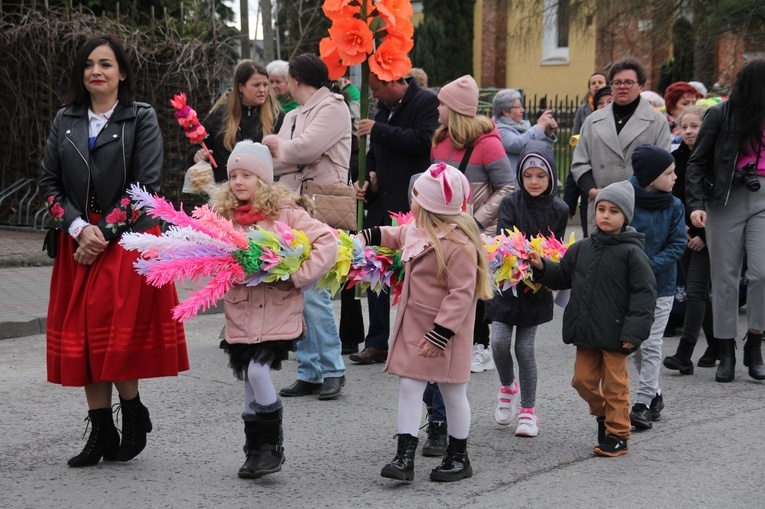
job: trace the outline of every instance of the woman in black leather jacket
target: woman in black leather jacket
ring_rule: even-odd
[[[705,227],[711,264],[712,306],[715,311],[714,334],[719,338],[720,362],[716,375],[717,382],[731,382],[735,375],[735,338],[737,334],[738,292],[743,256],[747,253],[747,321],[748,331],[744,348],[744,365],[749,367],[749,376],[759,380],[765,379],[765,366],[762,359],[761,346],[765,321],[765,219],[765,190],[759,189],[765,180],[765,59],[753,59],[746,63],[738,72],[729,100],[709,109],[700,128],[686,171],[686,202],[693,225],[699,228]]]
[[[154,193],[159,192],[163,161],[163,144],[155,110],[147,104],[132,101],[131,74],[124,49],[112,35],[93,37],[81,46],[74,63],[66,105],[56,114],[43,156],[40,187],[51,215],[59,228],[58,249],[53,268],[47,324],[47,363],[48,381],[66,386],[84,386],[92,431],[83,452],[68,461],[73,468],[94,465],[101,459],[127,461],[139,454],[146,445],[146,434],[153,430],[148,411],[138,394],[138,379],[174,375],[189,368],[183,327],[172,319],[171,310],[179,301],[173,284],[156,289],[132,268],[138,254],[124,250],[117,242],[124,231],[160,233],[158,222],[133,205],[126,191],[135,183]],[[123,418],[122,437],[113,423],[111,406],[113,386],[117,387]]]

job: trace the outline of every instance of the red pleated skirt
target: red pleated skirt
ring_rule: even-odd
[[[149,285],[143,276],[136,273],[133,264],[139,253],[126,250],[113,241],[90,267],[74,261],[73,256],[78,244],[67,232],[62,232],[52,274],[47,325],[47,367],[48,381],[66,386],[83,386],[101,382],[113,382],[175,375],[190,368],[183,326],[172,319],[171,309],[179,302],[174,284],[158,288]],[[160,235],[159,225],[146,231],[156,235]]]

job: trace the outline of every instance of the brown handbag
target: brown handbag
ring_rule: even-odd
[[[342,229],[348,231],[353,231],[357,230],[356,213],[356,195],[353,187],[345,184],[318,182],[311,180],[305,180],[302,185],[302,194],[306,195],[312,199],[316,206],[315,218],[336,229]]]

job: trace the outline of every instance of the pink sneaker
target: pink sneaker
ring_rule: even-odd
[[[520,390],[517,381],[514,381],[510,387],[501,386],[497,398],[499,399],[495,413],[495,419],[498,424],[505,426],[511,424],[516,415],[518,402],[520,397]]]
[[[516,436],[529,437],[536,437],[539,431],[538,426],[538,419],[533,408],[522,408],[519,415],[519,423],[515,433]]]

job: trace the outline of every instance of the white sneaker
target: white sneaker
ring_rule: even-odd
[[[533,408],[522,408],[519,417],[519,423],[515,433],[516,436],[529,437],[536,437],[539,431],[538,426],[538,419]]]
[[[518,402],[520,398],[520,391],[517,381],[514,381],[510,388],[501,386],[497,396],[498,400],[498,404],[495,413],[495,419],[498,424],[505,426],[511,424],[516,415]]]
[[[476,373],[495,369],[495,365],[491,355],[491,351],[480,344],[473,345],[473,350],[471,362],[471,372]]]

